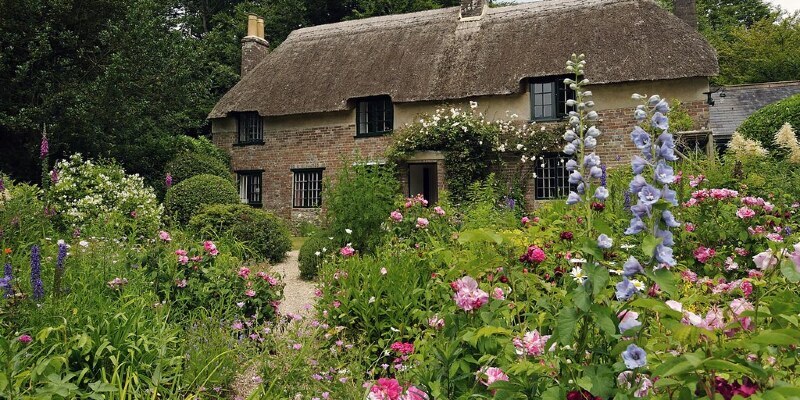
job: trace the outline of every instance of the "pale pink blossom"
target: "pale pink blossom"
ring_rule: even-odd
[[[755,216],[755,211],[746,206],[742,206],[744,207],[739,208],[736,213],[737,217],[741,218],[742,219],[746,219],[751,218]]]
[[[437,207],[434,207],[434,213],[440,216],[445,216],[446,213],[445,212],[443,208],[439,206],[435,206]]]
[[[477,282],[473,278],[466,276],[450,284],[456,291],[454,299],[458,307],[466,311],[471,311],[480,308],[488,302],[489,296],[486,292],[478,288]]]
[[[421,229],[422,229],[426,228],[429,224],[429,223],[428,219],[420,217],[416,219],[416,228]]]
[[[478,373],[478,381],[488,387],[492,384],[498,381],[508,381],[509,377],[499,368],[495,367],[483,367]]]
[[[498,287],[493,288],[492,297],[493,298],[497,300],[505,300],[505,295],[504,291],[500,288]]]
[[[215,244],[211,241],[205,241],[203,244],[205,251],[209,253],[211,256],[215,256],[219,254],[219,252]]]
[[[390,217],[393,221],[397,222],[401,222],[403,220],[403,216],[402,213],[399,212],[399,210],[395,210],[390,213]]]
[[[346,246],[341,248],[340,250],[340,254],[345,257],[349,257],[354,255],[355,251],[353,247],[348,243]]]
[[[256,292],[252,289],[249,289],[245,291],[245,295],[249,297],[254,297],[256,296]]]
[[[169,233],[165,231],[161,230],[163,231],[159,231],[159,239],[165,242],[171,242],[171,237]]]
[[[755,264],[759,269],[764,270],[769,269],[767,268],[773,267],[778,264],[778,259],[774,256],[771,250],[767,250],[754,256],[753,260]]]
[[[541,335],[537,330],[525,332],[522,338],[514,338],[512,341],[516,349],[516,353],[521,356],[540,356],[544,353],[546,342],[550,339],[551,335]]]

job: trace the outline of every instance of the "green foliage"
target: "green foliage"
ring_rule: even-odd
[[[774,137],[783,124],[788,123],[795,127],[800,127],[800,94],[798,94],[766,106],[755,112],[742,122],[737,131],[744,136],[748,138],[760,141],[763,147],[769,150],[774,150],[777,146],[774,141]]]
[[[272,213],[243,204],[216,204],[203,207],[199,212],[192,217],[188,227],[200,237],[208,239],[215,239],[227,234],[231,235],[235,240],[243,244],[248,255],[255,260],[267,260],[274,264],[286,259],[286,254],[291,248],[291,238],[285,223]]]
[[[670,128],[673,132],[681,132],[693,130],[695,123],[691,116],[690,116],[681,102],[676,99],[670,100],[671,111],[668,113]]]
[[[326,221],[325,228],[334,238],[334,243],[341,247],[350,242],[354,248],[363,253],[372,252],[383,240],[385,233],[380,226],[386,221],[400,190],[400,185],[396,177],[394,168],[389,165],[368,165],[359,161],[354,162],[344,161],[341,168],[333,181],[325,179],[323,197],[326,210]]]
[[[173,185],[191,177],[198,175],[205,174],[217,176],[231,181],[231,173],[228,166],[222,163],[216,158],[210,155],[189,151],[177,154],[166,166],[165,169],[172,177],[173,181]]]
[[[203,174],[192,177],[171,187],[167,192],[164,204],[167,214],[173,218],[181,224],[186,224],[204,205],[223,204],[240,204],[239,194],[229,179],[225,179],[214,175]]]
[[[185,152],[197,153],[209,156],[217,160],[221,163],[226,166],[230,165],[231,157],[226,151],[215,145],[207,137],[194,137],[183,135],[181,135],[174,138],[175,146],[175,152],[179,154]]]
[[[318,231],[305,241],[299,251],[298,259],[301,278],[307,280],[315,279],[326,255],[333,253],[337,250],[333,242],[329,237],[328,233],[324,231]]]
[[[62,229],[83,229],[98,222],[109,224],[124,234],[137,236],[149,234],[159,227],[163,208],[158,202],[153,189],[145,185],[144,180],[137,175],[128,175],[119,165],[102,161],[98,163],[88,160],[84,160],[80,154],[75,154],[68,159],[57,162],[54,168],[58,176],[58,181],[52,185],[51,190],[47,195],[51,200],[53,206],[58,211],[57,220]]]
[[[42,235],[52,235],[53,227],[50,220],[45,214],[45,204],[41,201],[42,193],[38,187],[21,183],[15,183],[5,178],[5,191],[0,192],[0,230],[3,234],[0,238],[1,247],[15,249],[19,247],[26,248],[33,244],[38,242]],[[4,178],[0,173],[0,179]]]

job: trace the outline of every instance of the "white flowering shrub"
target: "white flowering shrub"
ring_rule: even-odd
[[[84,160],[80,154],[75,154],[67,160],[62,160],[56,163],[54,170],[50,196],[54,207],[58,214],[58,221],[65,227],[80,229],[99,222],[111,228],[123,229],[127,234],[147,234],[153,232],[159,227],[163,208],[157,199],[154,190],[144,185],[144,180],[136,174],[129,175],[118,165],[102,163],[95,163],[90,160]]]

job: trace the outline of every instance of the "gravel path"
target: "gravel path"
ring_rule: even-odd
[[[284,289],[284,299],[279,307],[279,312],[285,315],[292,314],[299,314],[305,317],[311,315],[311,308],[313,307],[315,286],[313,282],[301,280],[298,261],[298,257],[299,251],[295,250],[288,253],[287,259],[281,263],[271,267],[272,270],[281,274],[286,285]]]

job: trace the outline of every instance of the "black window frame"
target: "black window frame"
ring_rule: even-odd
[[[236,114],[237,128],[237,145],[264,145],[264,132],[263,119],[258,112],[241,112]],[[254,134],[250,131],[253,126],[251,124],[255,125]]]
[[[293,174],[292,181],[292,208],[297,209],[308,209],[321,208],[322,204],[323,176],[325,168],[320,167],[316,168],[299,168],[291,170]],[[302,198],[298,199],[298,192],[303,194]],[[297,180],[301,175],[304,179],[301,181]],[[316,179],[309,179],[317,174]],[[298,187],[298,185],[305,185],[304,187]]]
[[[534,200],[555,200],[567,197],[570,191],[576,189],[576,185],[570,185],[568,181],[569,177],[569,173],[566,169],[566,162],[573,158],[562,153],[554,152],[541,153],[534,162]],[[541,164],[545,164],[544,168]],[[544,185],[545,181],[548,184]]]
[[[356,137],[368,137],[381,136],[392,132],[394,128],[394,117],[393,102],[389,96],[377,96],[359,99],[355,103],[356,115]]]
[[[575,91],[562,81],[570,76],[563,75],[531,79],[529,80],[530,118],[531,121],[557,121],[566,118],[574,108],[566,105],[567,100],[576,99]],[[536,117],[536,111],[537,107],[541,107],[549,109],[549,114],[541,117]],[[537,85],[551,85],[550,91],[542,90],[538,92]],[[541,104],[537,104],[536,100],[538,95],[543,95]]]
[[[251,206],[260,208],[263,204],[263,193],[264,189],[263,180],[263,174],[264,170],[238,170],[240,171],[235,171],[237,175],[237,190],[239,194],[240,201],[244,204],[247,204]],[[256,182],[245,182],[245,193],[242,193],[243,180],[248,178],[252,179],[257,177]],[[258,192],[254,195],[251,191],[256,187]]]

